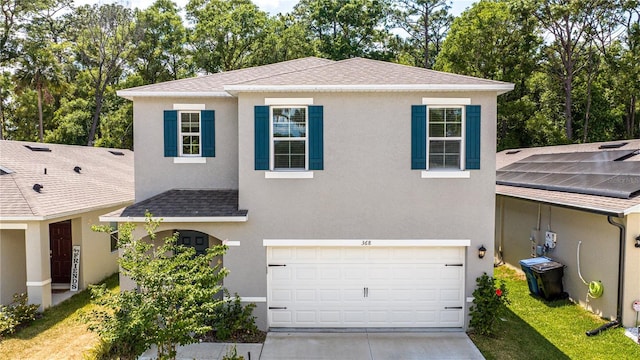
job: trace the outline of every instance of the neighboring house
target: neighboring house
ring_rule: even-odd
[[[626,327],[636,326],[636,313],[632,307],[633,301],[640,298],[640,140],[626,140],[610,143],[597,143],[509,150],[497,153],[496,253],[501,260],[519,268],[519,261],[542,253],[566,266],[563,279],[564,289],[572,299],[600,316],[621,320]],[[598,298],[587,297],[588,289],[578,275],[577,250],[580,241],[580,272],[586,282],[601,281],[604,287],[604,294]],[[546,232],[556,233],[555,248],[545,248]]]
[[[496,96],[512,89],[512,84],[357,58],[340,61],[306,58],[286,62],[122,90],[117,95],[133,100],[135,145],[136,204],[116,213],[101,217],[102,221],[143,222],[146,209],[163,221],[159,229],[163,236],[179,230],[181,243],[194,245],[199,251],[226,240],[229,249],[221,261],[230,272],[223,285],[245,301],[257,303],[255,313],[260,328],[292,327],[441,327],[466,328],[468,305],[478,276],[493,270]],[[484,260],[479,258],[478,249],[483,245],[490,250]],[[122,289],[134,286],[125,279],[121,279]]]
[[[91,225],[100,225],[99,215],[133,203],[133,152],[125,150],[1,140],[0,145],[0,299],[3,305],[11,302],[13,294],[27,292],[31,303],[42,304],[41,309],[52,306],[52,289],[68,290],[72,283],[71,274],[73,246],[80,246],[79,277],[77,283],[79,289],[84,289],[88,284],[97,282],[118,270],[116,244],[112,241],[118,237],[91,231]]]

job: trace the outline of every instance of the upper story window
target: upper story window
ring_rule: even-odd
[[[432,98],[425,98],[422,105],[412,105],[411,110],[411,169],[424,169],[422,177],[469,177],[469,170],[480,170],[481,155],[481,105],[470,105],[470,99],[444,98],[440,99]]]
[[[186,109],[178,110],[164,110],[164,156],[174,158],[174,163],[206,163],[206,157],[215,157],[215,111],[211,110],[202,110],[192,109],[196,107],[204,108],[204,104],[199,104],[195,106],[187,106],[191,104],[177,104],[177,106],[186,107]]]
[[[275,106],[271,108],[271,144],[273,157],[271,168],[275,170],[307,170],[307,122],[307,107],[285,107]]]
[[[200,111],[181,111],[179,114],[180,121],[179,128],[180,136],[179,134],[180,144],[179,148],[180,150],[180,156],[201,156]]]
[[[265,178],[313,178],[313,170],[324,170],[324,130],[324,108],[320,105],[313,105],[312,99],[293,99],[275,103],[266,100],[267,105],[255,105],[254,110],[254,170],[266,170]],[[275,101],[281,99],[266,99]]]
[[[428,126],[428,169],[462,169],[463,165],[463,160],[462,156],[464,148],[463,139],[463,107],[429,107],[427,116]]]

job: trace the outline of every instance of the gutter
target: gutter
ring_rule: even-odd
[[[619,256],[618,281],[617,308],[616,319],[597,328],[586,332],[586,336],[594,336],[607,329],[617,327],[621,325],[622,319],[623,305],[624,275],[625,248],[626,228],[624,224],[613,220],[612,216],[608,216],[607,219],[609,223],[619,229]]]

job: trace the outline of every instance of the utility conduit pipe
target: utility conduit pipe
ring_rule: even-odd
[[[598,334],[601,332],[610,328],[620,326],[622,321],[623,304],[624,276],[625,247],[626,229],[625,225],[616,221],[613,221],[613,217],[609,215],[607,218],[608,222],[619,229],[619,252],[618,281],[617,310],[616,319],[597,328],[586,332],[586,336],[593,336]]]

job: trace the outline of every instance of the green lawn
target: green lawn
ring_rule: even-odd
[[[507,321],[498,321],[496,335],[491,338],[470,334],[472,340],[487,359],[617,359],[640,359],[640,346],[624,335],[624,328],[610,329],[596,336],[587,337],[584,332],[594,329],[607,322],[567,300],[548,302],[531,296],[525,278],[513,270],[503,266],[496,269],[494,276],[505,281],[509,290],[509,297],[512,301],[507,313],[503,318]]]
[[[86,290],[75,295],[63,303],[45,310],[42,317],[8,337],[0,341],[0,359],[82,359],[90,357],[91,351],[98,343],[98,337],[87,330],[87,325],[80,320],[80,314],[94,307],[90,302],[90,292]],[[115,274],[104,280],[111,291],[119,291],[118,280],[118,274]]]

